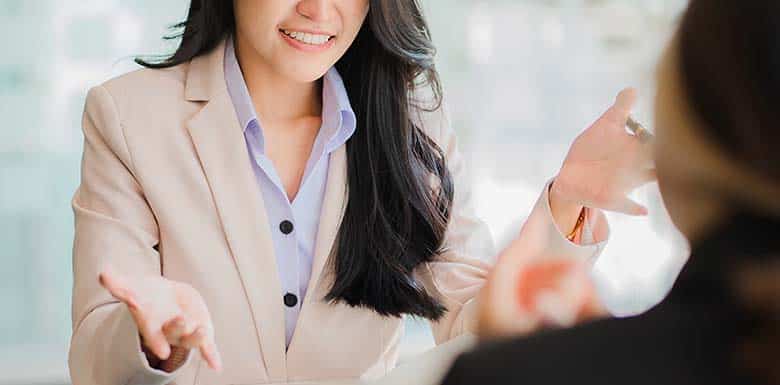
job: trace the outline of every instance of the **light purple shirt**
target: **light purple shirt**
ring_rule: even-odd
[[[349,102],[347,93],[340,76],[335,68],[331,68],[323,78],[322,123],[312,148],[300,187],[293,201],[289,200],[280,178],[272,162],[265,154],[265,146],[262,126],[257,116],[235,53],[233,42],[229,37],[226,47],[224,65],[226,85],[239,121],[242,126],[257,182],[261,190],[267,214],[282,288],[282,292],[274,295],[279,295],[279,305],[285,308],[286,343],[289,347],[311,274],[314,249],[327,178],[330,153],[346,142],[353,134],[356,128],[356,118]]]

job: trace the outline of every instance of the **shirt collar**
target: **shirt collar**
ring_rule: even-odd
[[[326,135],[325,150],[328,154],[345,143],[354,133],[356,129],[356,118],[351,106],[342,78],[334,66],[329,69],[323,78],[323,93],[322,124],[319,135]],[[260,143],[260,151],[264,153],[264,141],[261,128],[239,64],[236,56],[232,37],[228,37],[224,57],[224,69],[226,86],[234,107],[239,122],[244,132],[258,127],[257,137]]]

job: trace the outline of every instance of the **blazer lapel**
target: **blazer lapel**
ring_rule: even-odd
[[[322,276],[327,276],[328,271],[323,271],[329,257],[333,251],[335,241],[346,206],[348,192],[346,186],[347,181],[346,174],[347,170],[346,151],[347,146],[343,145],[331,153],[326,187],[315,244],[311,276],[307,288],[306,302],[321,300],[325,294],[325,290],[330,287],[331,281],[327,279],[320,284]]]
[[[310,322],[316,323],[317,309],[323,308],[317,304],[323,299],[333,282],[331,271],[326,268],[330,257],[335,249],[334,245],[343,216],[348,193],[346,183],[346,146],[342,145],[331,154],[329,164],[326,188],[315,243],[311,275],[307,287],[306,295],[297,321],[296,330],[293,335],[287,354],[287,365],[292,371],[308,364],[304,361],[310,357],[311,349],[307,347],[308,341],[298,333],[299,327],[307,328]],[[305,337],[312,333],[304,333]]]
[[[261,193],[255,178],[242,129],[237,119],[232,102],[224,84],[223,60],[224,42],[211,53],[193,60],[188,71],[186,95],[189,100],[208,100],[204,107],[186,124],[213,195],[226,238],[234,259],[251,308],[260,345],[269,377],[274,382],[286,380],[284,316],[280,298],[281,289],[270,231]]]

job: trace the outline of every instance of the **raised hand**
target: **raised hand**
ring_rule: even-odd
[[[187,352],[197,347],[210,368],[220,371],[222,367],[221,359],[215,343],[213,325],[206,305],[200,294],[191,285],[166,279],[161,276],[129,276],[107,269],[102,272],[99,277],[101,285],[107,289],[114,297],[126,304],[140,332],[143,347],[164,362],[174,356],[183,356],[175,353]],[[182,362],[175,362],[165,366],[174,369]]]
[[[482,338],[489,338],[528,334],[546,327],[567,327],[588,319],[599,317],[606,313],[597,298],[590,276],[590,263],[573,260],[529,260],[522,262],[510,255],[502,255],[483,291],[480,303],[479,333]]]
[[[626,129],[626,123],[636,100],[636,90],[628,88],[619,94],[614,104],[594,123],[577,137],[573,143],[557,177],[552,186],[551,199],[557,199],[574,204],[632,215],[647,215],[647,209],[627,197],[628,193],[638,187],[656,179],[651,144],[641,142],[639,138],[628,133]]]

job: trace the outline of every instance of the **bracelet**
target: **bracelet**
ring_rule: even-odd
[[[180,367],[186,360],[190,352],[189,348],[175,346],[171,346],[171,352],[169,358],[160,362],[158,370],[159,369],[165,372],[170,373],[174,371]]]
[[[586,214],[586,209],[584,206],[580,212],[579,216],[573,229],[565,238],[571,242],[573,242],[576,237],[580,232],[583,226],[585,220]]]

